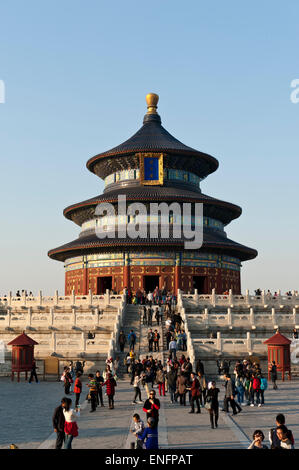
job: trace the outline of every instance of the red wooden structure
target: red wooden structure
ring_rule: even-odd
[[[34,345],[39,344],[31,338],[24,332],[16,338],[7,344],[12,346],[12,371],[11,380],[14,380],[14,374],[16,371],[19,383],[20,379],[20,372],[25,372],[25,379],[27,380],[28,375],[28,371],[30,372],[32,368],[32,364],[34,359]]]
[[[283,335],[277,330],[277,333],[263,343],[268,345],[268,380],[270,380],[270,370],[272,361],[275,361],[277,368],[277,372],[281,372],[282,376],[282,380],[284,381],[284,376],[285,372],[288,372],[288,377],[291,381],[291,371],[290,348],[291,341]]]

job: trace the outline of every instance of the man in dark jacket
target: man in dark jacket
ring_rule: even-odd
[[[54,414],[53,415],[52,420],[54,431],[55,432],[57,433],[56,444],[55,448],[60,450],[65,439],[65,435],[64,430],[65,421],[62,404],[54,410]],[[64,397],[64,399],[62,401],[66,399]]]
[[[175,400],[176,385],[177,379],[177,370],[173,367],[171,367],[171,368],[167,374],[167,379],[168,389],[170,393],[171,401],[172,404]]]
[[[196,366],[196,373],[198,376],[198,373],[201,373],[201,375],[204,375],[204,366],[200,359],[198,359]]]
[[[145,402],[143,406],[143,410],[146,414],[147,415],[147,419],[150,418],[154,418],[156,426],[158,426],[159,416],[160,403],[159,399],[155,398],[156,392],[153,390],[151,390],[149,396],[149,397]]]

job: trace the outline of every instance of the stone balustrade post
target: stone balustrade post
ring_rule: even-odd
[[[41,306],[42,306],[42,292],[40,289],[38,297],[38,305]]]
[[[266,297],[265,290],[262,290],[262,295],[261,293],[262,301],[262,305],[265,305],[265,299]]]
[[[22,306],[26,306],[26,296],[24,291],[21,298],[21,304]]]
[[[54,307],[50,307],[49,322],[49,326],[53,326],[54,322]]]
[[[110,305],[110,290],[108,289],[106,289],[106,294],[104,295],[105,301],[105,305],[108,306]]]
[[[194,294],[194,299],[197,304],[199,300],[198,289],[195,289]]]
[[[54,332],[52,332],[51,337],[51,348],[52,352],[54,352],[55,354],[56,350],[56,333]]]
[[[212,291],[211,301],[214,307],[215,305],[216,307],[216,297],[215,288],[213,288]]]
[[[93,304],[93,296],[92,291],[93,290],[89,289],[88,298],[89,305],[92,306]]]
[[[252,341],[250,332],[248,330],[246,337],[247,335],[246,339],[247,343],[247,350],[250,355],[252,351]]]
[[[296,307],[293,307],[292,312],[293,310],[293,323],[296,328],[297,321],[296,323],[296,312],[297,314],[296,309]]]
[[[205,325],[208,326],[209,324],[209,319],[208,308],[205,308],[204,311],[204,317]]]
[[[232,329],[232,319],[231,308],[227,308],[227,323],[230,329]]]
[[[12,291],[10,291],[8,297],[8,306],[11,307],[12,303]]]
[[[59,295],[58,290],[56,290],[54,296],[54,305],[58,306],[59,302]]]
[[[73,305],[72,310],[72,320],[73,326],[76,326],[76,309]]]
[[[217,350],[222,353],[222,345],[221,332],[219,331],[217,331]]]
[[[11,325],[11,307],[7,307],[6,323],[5,321],[5,323],[7,327],[10,327]]]
[[[73,305],[75,306],[76,302],[75,290],[73,289],[71,294],[72,304]]]
[[[246,289],[245,296],[245,300],[248,305],[249,303],[249,291],[250,290]]]
[[[249,313],[251,328],[254,329],[256,328],[255,321],[254,310],[251,306],[250,311],[250,313]]]

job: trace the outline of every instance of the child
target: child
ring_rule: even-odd
[[[138,449],[142,449],[143,447],[143,442],[141,439],[141,437],[144,431],[144,423],[140,418],[139,414],[135,413],[133,416],[134,427],[135,428],[130,431],[135,434],[136,438],[136,448]]]
[[[96,381],[93,374],[92,373],[88,375],[89,382],[87,385],[88,388],[89,386],[89,393],[91,404],[91,408],[90,412],[92,412],[96,411],[97,403],[97,390]]]
[[[155,419],[150,417],[147,421],[148,425],[147,429],[146,427],[141,437],[142,442],[146,439],[145,445],[146,449],[158,449],[158,429],[155,423]]]

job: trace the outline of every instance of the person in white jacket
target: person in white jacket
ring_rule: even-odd
[[[65,431],[65,440],[64,449],[72,449],[72,442],[73,438],[78,436],[78,432],[77,419],[80,415],[79,408],[71,409],[72,400],[66,397],[62,399],[61,404],[63,408],[63,412],[65,420],[64,433]]]

